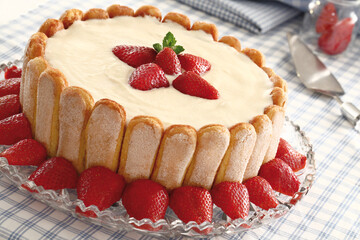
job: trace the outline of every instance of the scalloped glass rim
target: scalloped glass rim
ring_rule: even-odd
[[[307,194],[313,183],[316,170],[314,154],[311,143],[299,126],[294,123],[286,117],[282,135],[294,148],[307,156],[306,168],[296,173],[301,181],[300,190],[291,197],[279,193],[275,193],[280,203],[276,208],[267,211],[262,209],[251,203],[249,215],[246,219],[240,219],[232,220],[223,213],[221,209],[214,205],[213,219],[211,223],[205,222],[200,225],[194,222],[184,223],[178,219],[172,210],[168,208],[165,218],[154,223],[149,219],[137,220],[128,216],[125,209],[122,205],[121,200],[108,209],[100,212],[96,206],[85,207],[82,201],[77,199],[76,190],[70,189],[65,189],[56,191],[50,190],[45,190],[41,187],[37,187],[32,181],[27,181],[28,177],[37,168],[33,166],[10,166],[5,158],[0,157],[0,172],[8,178],[22,191],[32,194],[34,198],[54,208],[72,215],[81,220],[106,227],[116,231],[124,230],[127,231],[135,231],[159,237],[165,237],[186,236],[197,237],[212,236],[224,234],[234,234],[251,229],[257,228],[264,224],[268,224],[283,216],[293,209],[297,203]],[[95,212],[98,218],[91,218],[80,215],[75,212],[76,206],[83,210],[91,210]],[[0,78],[3,77],[3,70],[7,67],[14,65],[21,66],[21,59],[10,63],[0,65]],[[38,191],[38,193],[30,193],[21,186],[24,184]],[[138,228],[135,226],[145,226],[160,230],[151,231]],[[9,146],[0,146],[0,153]]]

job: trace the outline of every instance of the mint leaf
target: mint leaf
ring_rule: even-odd
[[[160,52],[163,48],[160,43],[155,43],[154,45],[153,43],[153,48],[158,52]]]
[[[164,38],[163,41],[162,45],[159,43],[157,43],[153,44],[153,48],[158,52],[162,51],[164,47],[165,48],[168,47],[174,50],[175,53],[178,54],[184,51],[184,49],[183,47],[179,45],[175,45],[177,41],[176,40],[174,36],[171,32],[168,32]]]
[[[164,49],[166,47],[171,47],[175,46],[176,42],[176,40],[174,36],[171,32],[168,32],[164,38],[163,41],[163,45]]]
[[[172,48],[176,54],[178,54],[184,51],[185,50],[181,45],[177,45],[173,47]]]

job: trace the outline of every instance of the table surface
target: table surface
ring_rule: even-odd
[[[305,131],[314,148],[317,168],[314,184],[307,196],[288,214],[269,225],[235,235],[223,235],[215,238],[223,239],[360,239],[360,233],[360,145],[360,136],[341,115],[337,103],[332,99],[305,89],[296,76],[286,40],[286,31],[298,32],[301,25],[302,17],[297,18],[262,35],[255,35],[242,29],[172,0],[163,1],[149,0],[136,1],[124,0],[120,4],[129,6],[135,9],[144,4],[156,5],[163,13],[175,10],[189,16],[192,21],[200,20],[216,23],[220,36],[233,35],[240,39],[243,47],[257,48],[265,55],[267,64],[278,74],[288,81],[289,97],[287,111],[287,115]],[[28,194],[20,191],[5,177],[0,174],[0,239],[120,239],[151,239],[138,233],[121,231],[117,232],[95,225],[85,223],[71,216],[53,209],[34,199]],[[15,17],[7,11],[8,18],[1,18],[0,27],[0,64],[21,58],[25,45],[31,34],[35,32],[46,18],[58,18],[65,9],[78,8],[84,10],[95,7],[105,8],[116,1],[81,1],[71,0],[57,1],[51,0],[40,6],[38,5],[46,0],[38,1],[31,0],[32,4],[16,12]],[[360,107],[360,42],[358,37],[351,52],[335,57],[328,57],[320,53],[320,57],[341,83],[346,93],[342,98]],[[21,0],[13,0],[12,4],[21,2]],[[3,13],[3,0],[0,5]]]

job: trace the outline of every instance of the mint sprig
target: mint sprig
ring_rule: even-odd
[[[185,49],[180,45],[175,45],[177,41],[176,40],[174,36],[171,32],[168,32],[164,38],[162,44],[158,43],[153,44],[154,49],[158,52],[159,52],[164,48],[168,47],[174,50],[175,53],[178,54],[184,51]]]

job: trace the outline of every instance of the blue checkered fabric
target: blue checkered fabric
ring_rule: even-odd
[[[218,27],[220,35],[232,35],[240,39],[243,47],[250,47],[258,49],[265,55],[267,64],[278,74],[288,81],[288,98],[287,115],[305,131],[314,147],[317,169],[315,181],[310,191],[295,207],[292,211],[271,224],[235,235],[223,235],[214,239],[352,239],[360,239],[360,136],[341,115],[337,103],[328,97],[315,93],[304,88],[297,78],[287,45],[286,31],[298,32],[302,21],[301,15],[261,35],[255,35],[235,25],[197,10],[173,0],[162,1],[152,0],[133,1],[129,0],[122,0],[121,4],[129,6],[135,9],[144,4],[156,5],[163,13],[175,10],[185,14],[194,22],[199,20],[215,23]],[[90,224],[54,209],[36,200],[26,193],[21,192],[4,177],[0,175],[0,239],[148,239],[152,237],[133,232],[120,231],[116,232],[99,226]],[[0,26],[0,63],[12,61],[21,57],[26,43],[32,33],[36,32],[44,19],[58,17],[65,9],[76,8],[84,10],[94,7],[105,8],[115,2],[111,0],[100,1],[92,0],[83,1],[69,0],[60,1],[51,0],[47,4],[19,17],[9,24]],[[360,39],[356,39],[351,52],[335,57],[330,57],[320,54],[322,60],[339,80],[346,92],[344,99],[360,107]]]

